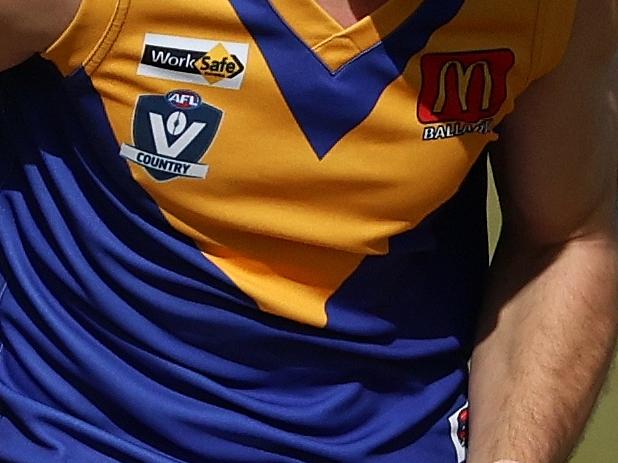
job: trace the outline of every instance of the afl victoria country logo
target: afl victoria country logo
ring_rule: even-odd
[[[192,91],[188,90],[177,90],[168,93],[165,97],[170,104],[175,107],[179,109],[194,109],[199,108],[202,102],[201,97],[196,93]]]
[[[180,177],[197,178],[206,178],[208,166],[199,162],[209,149],[215,138],[224,113],[219,109],[204,103],[198,94],[189,90],[176,90],[164,95],[143,95],[138,98],[133,121],[133,144],[122,144],[120,155],[143,167],[155,180],[164,181]]]
[[[507,49],[451,53],[438,53],[424,55],[421,59],[422,84],[418,102],[418,118],[421,123],[433,125],[425,129],[423,139],[428,140],[446,138],[464,135],[468,133],[488,133],[492,128],[493,117],[497,115],[507,98],[507,77],[514,64],[515,59],[512,51]]]

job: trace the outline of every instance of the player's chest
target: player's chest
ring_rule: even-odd
[[[476,27],[462,0],[420,1],[391,0],[373,16],[345,29],[327,18],[312,0],[292,4],[281,0],[234,0],[209,4],[186,2],[184,10],[157,9],[138,1],[121,34],[94,78],[121,147],[119,154],[130,166],[134,177],[157,199],[168,203],[201,198],[211,203],[232,201],[239,196],[314,204],[331,215],[334,201],[346,194],[348,207],[357,215],[388,219],[413,220],[428,213],[453,193],[487,142],[495,138],[493,128],[510,109],[514,96],[523,88],[528,66],[526,46],[532,31],[518,30],[504,18],[476,18]],[[492,25],[478,24],[481,19]]]

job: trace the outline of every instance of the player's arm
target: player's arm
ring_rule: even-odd
[[[609,66],[618,34],[617,0],[580,0],[572,37],[562,64],[549,75],[536,82],[517,102],[516,111],[503,123],[501,141],[493,153],[496,179],[503,207],[504,227],[492,267],[485,308],[471,365],[470,399],[471,411],[469,463],[489,463],[502,459],[512,459],[524,463],[564,463],[581,434],[603,382],[614,347],[618,321],[617,299],[616,174],[618,143],[616,96],[611,89]]]
[[[0,0],[0,72],[25,60],[33,54],[44,50],[54,42],[66,28],[73,18],[81,0]]]

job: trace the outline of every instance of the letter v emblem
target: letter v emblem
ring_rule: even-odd
[[[170,145],[167,136],[165,126],[162,115],[150,112],[149,114],[156,151],[158,154],[169,157],[176,158],[193,142],[206,126],[206,123],[199,122],[195,122],[190,125],[179,138]],[[186,126],[186,119],[184,123]]]

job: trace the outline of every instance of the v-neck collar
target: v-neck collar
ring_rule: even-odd
[[[380,41],[334,72],[329,70],[314,52],[296,34],[268,0],[229,0],[243,23],[255,41],[270,70],[289,108],[318,158],[322,160],[344,136],[356,127],[370,114],[387,86],[402,75],[413,56],[421,52],[435,33],[456,17],[466,0],[420,0],[416,9],[389,34],[382,37]],[[400,1],[406,2],[415,0],[392,0],[387,6],[391,8]]]
[[[269,0],[272,7],[292,30],[295,34],[333,73],[356,57],[374,46],[397,29],[421,4],[423,0],[389,0],[369,15],[348,27],[343,27],[325,10],[314,0]]]

